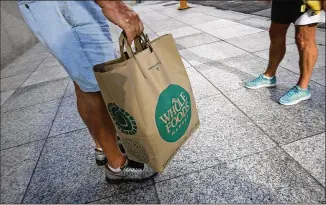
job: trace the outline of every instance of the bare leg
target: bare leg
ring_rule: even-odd
[[[286,50],[286,33],[290,24],[283,24],[273,23],[273,21],[271,25],[269,31],[271,44],[270,45],[269,57],[269,61],[267,69],[265,73],[266,77],[271,77],[275,76],[278,67],[280,63],[284,57]]]
[[[317,24],[309,24],[311,25],[300,26],[296,26],[296,35],[295,35],[297,47],[299,52],[300,60],[299,59],[300,73],[300,77],[298,83],[298,84],[301,88],[305,89],[308,87],[311,76],[318,57],[318,51],[316,42],[315,37],[316,39],[316,32]]]
[[[118,168],[122,166],[126,160],[124,155],[121,152],[117,144],[116,131],[110,116],[109,115],[104,102],[102,96],[100,92],[95,92],[91,93],[83,92],[76,83],[74,83],[77,97],[77,104],[79,113],[89,130],[95,141],[97,148],[101,147],[106,155],[109,165],[113,168]]]

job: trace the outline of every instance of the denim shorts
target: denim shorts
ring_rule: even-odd
[[[62,65],[65,69],[72,80],[78,84],[82,91],[87,92],[98,92],[99,88],[93,72],[93,66],[116,58],[115,46],[112,41],[108,23],[99,6],[93,1],[23,1],[18,1],[19,8],[26,22],[39,40]]]

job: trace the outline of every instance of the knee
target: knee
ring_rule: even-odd
[[[270,28],[269,34],[271,43],[274,44],[284,44],[286,40],[286,35],[282,33],[275,31],[277,30],[271,29]]]
[[[316,45],[315,36],[311,35],[307,35],[309,34],[303,30],[297,32],[295,37],[295,41],[298,48],[300,50],[310,49],[315,47]]]

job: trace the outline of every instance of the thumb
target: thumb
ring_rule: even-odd
[[[127,42],[131,47],[133,39],[133,37],[132,39],[129,35],[127,38]]]

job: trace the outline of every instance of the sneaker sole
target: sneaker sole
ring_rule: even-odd
[[[154,174],[149,177],[142,179],[109,179],[107,176],[106,179],[107,183],[112,184],[119,185],[117,184],[126,183],[132,183],[130,182],[138,183],[142,183],[150,180],[154,178],[158,173],[156,173]]]
[[[278,102],[282,105],[287,105],[285,106],[293,105],[297,104],[303,101],[308,100],[311,98],[311,93],[308,97],[307,95],[306,97],[296,101],[289,103],[284,103]]]
[[[255,89],[253,90],[261,88],[267,88],[276,87],[276,84],[272,84],[268,85],[261,85],[256,87],[252,87],[244,86],[249,89]]]

